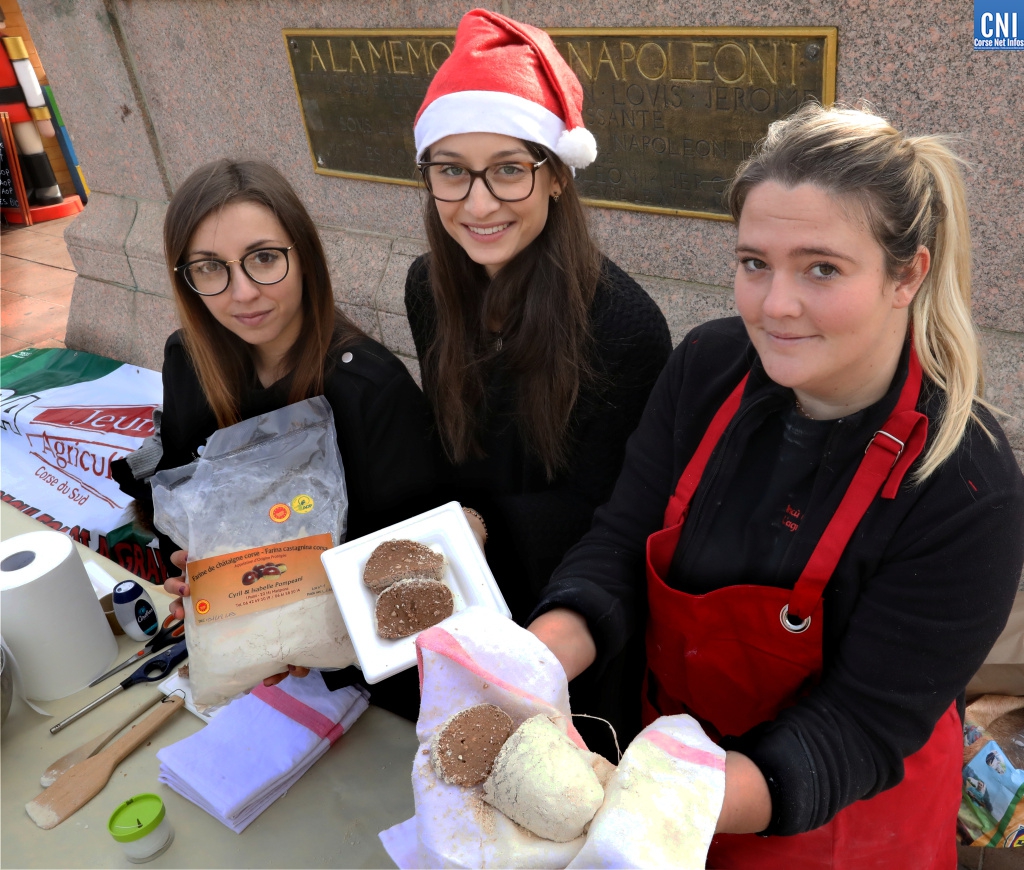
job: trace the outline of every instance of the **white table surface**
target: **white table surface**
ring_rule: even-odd
[[[39,704],[54,716],[46,719],[16,699],[0,735],[0,866],[54,868],[135,868],[106,830],[107,819],[119,803],[136,794],[153,791],[163,799],[176,839],[165,853],[144,866],[155,868],[248,868],[393,867],[377,836],[380,831],[412,816],[414,811],[410,775],[417,743],[413,724],[373,706],[291,789],[239,835],[157,781],[156,751],[197,731],[203,723],[184,709],[116,768],[106,787],[89,803],[55,829],[39,830],[23,807],[42,791],[38,777],[51,762],[106,730],[156,689],[142,684],[117,695],[58,734],[50,735],[49,727],[114,687],[127,671],[91,689],[85,689],[69,697]],[[0,539],[40,529],[43,525],[0,502]],[[133,577],[129,572],[78,544],[83,558],[97,561],[117,579]],[[140,644],[121,634],[117,662],[139,649]],[[161,589],[145,583],[161,613],[171,599]]]

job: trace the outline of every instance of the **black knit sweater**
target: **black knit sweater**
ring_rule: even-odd
[[[448,495],[479,511],[486,520],[489,535],[486,551],[489,564],[516,621],[522,623],[536,604],[541,590],[569,547],[589,529],[594,509],[607,499],[621,466],[627,438],[637,424],[648,395],[672,348],[665,317],[644,290],[615,264],[605,259],[591,311],[595,384],[582,391],[571,421],[572,452],[568,466],[549,483],[542,463],[525,442],[514,420],[516,385],[498,357],[486,389],[486,414],[479,437],[486,457],[455,465],[444,463]],[[436,332],[436,308],[429,284],[427,259],[425,255],[413,262],[407,277],[405,295],[407,313],[421,366]]]

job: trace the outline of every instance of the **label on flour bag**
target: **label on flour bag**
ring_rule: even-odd
[[[187,570],[197,625],[270,609],[311,597],[333,594],[320,558],[321,554],[333,546],[331,535],[327,533],[188,562]]]

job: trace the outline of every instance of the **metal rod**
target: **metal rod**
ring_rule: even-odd
[[[114,688],[91,703],[66,718],[49,729],[51,734],[56,734],[119,692],[124,691],[123,685],[119,685]]]

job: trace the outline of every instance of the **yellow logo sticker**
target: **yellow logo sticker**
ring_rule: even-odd
[[[291,504],[291,508],[296,512],[300,514],[305,514],[310,512],[314,506],[314,502],[311,496],[304,494],[300,494],[292,499]]]
[[[271,507],[269,514],[270,519],[277,523],[283,523],[291,516],[291,510],[286,504],[278,503]]]
[[[204,615],[210,611],[211,606],[209,601],[205,599],[201,599],[196,602],[195,607],[196,612],[201,615]]]

